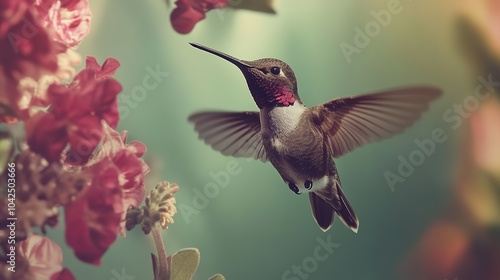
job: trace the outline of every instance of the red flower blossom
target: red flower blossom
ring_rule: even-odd
[[[21,0],[4,0],[0,5],[0,90],[2,93],[0,97],[0,105],[7,107],[17,116],[21,115],[19,107],[19,102],[22,96],[17,88],[19,80],[25,77],[30,77],[37,80],[42,74],[56,71],[58,66],[57,63],[57,52],[55,44],[50,38],[47,32],[38,21],[36,15],[30,7],[30,2]],[[9,120],[13,120],[12,116],[5,118],[5,116],[0,116],[1,121]]]
[[[54,242],[48,238],[35,234],[34,234],[24,240],[20,244],[20,254],[24,256],[29,263],[29,269],[28,274],[34,279],[70,280],[75,279],[70,271],[62,268],[62,252],[60,247]]]
[[[113,58],[110,58],[106,59],[102,66],[100,66],[95,58],[89,55],[86,59],[86,69],[89,69],[93,71],[96,79],[104,78],[113,75],[116,71],[120,65],[119,61]]]
[[[220,8],[227,4],[228,0],[177,0],[175,4],[176,4],[176,8],[172,11],[171,16],[171,21],[174,29],[178,32],[182,34],[186,34],[192,31],[196,23],[205,18],[205,13],[213,9]]]
[[[50,162],[58,161],[65,147],[69,144],[71,148],[71,163],[75,165],[84,164],[92,154],[101,139],[102,133],[102,120],[106,121],[111,127],[116,127],[119,119],[116,96],[122,89],[120,84],[112,78],[104,78],[96,79],[100,71],[90,68],[81,71],[69,87],[53,84],[47,89],[47,97],[52,106],[50,112],[39,112],[26,121],[27,140],[31,150],[43,156]]]
[[[79,44],[84,37],[89,33],[90,27],[91,13],[89,7],[88,0],[68,0],[64,1],[52,0],[36,0],[35,5],[38,15],[41,19],[43,25],[51,30],[53,34],[53,39],[57,42],[61,43],[67,47],[73,47]]]
[[[48,33],[38,21],[33,12],[29,9],[23,9],[21,4],[13,11],[0,11],[7,14],[16,13],[16,17],[17,21],[10,21],[9,23],[1,22],[0,28],[8,29],[0,33],[0,63],[6,76],[17,81],[23,77],[28,76],[36,79],[45,71],[53,72],[57,70],[57,60],[56,56],[58,52],[52,40],[50,40]],[[20,11],[24,11],[21,17]]]
[[[90,161],[98,161],[87,170],[93,177],[91,184],[77,200],[66,207],[66,237],[68,244],[72,247],[79,258],[84,261],[99,265],[101,257],[107,249],[114,242],[119,231],[124,235],[126,209],[131,205],[139,205],[145,197],[144,178],[149,169],[142,159],[137,156],[145,151],[144,145],[139,142],[129,145],[125,145],[120,135],[104,123],[104,136],[100,148]]]
[[[0,97],[0,104],[10,108],[14,116],[0,116],[0,121],[17,121],[16,117],[24,120],[31,115],[30,106],[46,105],[45,90],[47,84],[53,81],[59,82],[62,77],[71,78],[73,69],[69,67],[75,57],[67,53],[67,48],[76,46],[89,31],[91,14],[88,5],[88,0],[68,0],[64,1],[54,0],[3,0],[0,4],[0,83],[0,91],[6,93]]]
[[[114,163],[120,172],[119,179],[119,185],[123,195],[122,200],[123,207],[122,216],[122,222],[120,225],[120,232],[125,237],[125,217],[128,207],[132,205],[137,206],[144,200],[145,192],[144,180],[146,174],[151,170],[141,157],[146,151],[146,146],[142,143],[138,141],[132,141],[126,145],[127,131],[124,131],[120,134],[104,123],[103,128],[103,136],[100,146],[95,155],[91,158],[90,162],[97,162],[107,157],[111,158]]]
[[[24,15],[30,4],[24,0],[3,0],[0,6],[0,38],[4,38],[10,28],[21,20]]]
[[[65,207],[66,240],[68,244],[74,251],[77,257],[81,260],[99,266],[101,257],[116,239],[118,233],[122,211],[122,193],[119,186],[119,171],[110,159],[106,158],[91,168],[93,175],[93,179],[90,185],[78,199]]]
[[[145,192],[144,179],[145,173],[143,169],[143,160],[135,156],[131,151],[124,149],[116,154],[113,158],[113,160],[120,173],[119,182],[119,186],[122,192],[122,224],[120,228],[121,233],[124,234],[124,220],[128,207],[132,205],[137,207],[144,200]]]

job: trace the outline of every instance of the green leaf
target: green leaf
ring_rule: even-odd
[[[194,248],[186,248],[179,251],[172,255],[171,260],[171,280],[191,280],[193,277],[196,271],[200,261],[200,253],[198,249]]]
[[[153,266],[154,279],[157,279],[158,277],[158,272],[159,274],[158,270],[159,266],[158,259],[155,254],[151,253],[152,264]]]
[[[213,276],[208,280],[225,280],[224,276],[221,275],[221,274],[217,274]]]
[[[3,175],[2,174],[6,168],[5,167],[8,161],[11,160],[12,153],[13,151],[13,147],[14,143],[10,135],[6,132],[0,131],[0,175]]]
[[[227,5],[225,7],[229,8],[238,9],[244,9],[259,12],[269,13],[274,14],[276,13],[272,5],[274,1],[272,0],[241,0],[237,1],[229,1]]]

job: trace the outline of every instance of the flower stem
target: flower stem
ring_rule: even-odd
[[[170,280],[170,266],[168,262],[166,250],[163,241],[162,236],[158,227],[154,226],[152,230],[153,238],[154,239],[157,250],[158,256],[158,262],[159,268],[158,279],[154,279],[157,280]]]

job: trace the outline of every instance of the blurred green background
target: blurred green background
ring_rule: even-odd
[[[457,45],[455,30],[460,1],[401,1],[402,13],[392,15],[391,21],[348,63],[340,47],[343,42],[354,45],[355,27],[363,29],[373,18],[371,11],[387,10],[388,0],[326,1],[275,1],[276,15],[239,10],[210,11],[188,36],[175,33],[169,19],[172,6],[167,7],[165,1],[94,0],[90,2],[93,15],[92,30],[77,50],[84,56],[93,55],[101,62],[108,57],[116,57],[122,64],[115,76],[123,86],[120,105],[129,108],[129,114],[122,114],[119,130],[128,130],[130,140],[140,140],[148,147],[146,158],[154,162],[147,187],[152,188],[157,181],[166,180],[178,183],[181,189],[176,196],[178,211],[170,228],[163,232],[168,253],[187,247],[197,247],[201,252],[201,264],[194,279],[207,279],[215,273],[221,273],[228,279],[282,279],[283,273],[312,256],[319,236],[341,245],[310,274],[307,279],[395,279],[402,262],[422,233],[449,202],[460,132],[443,120],[443,113],[472,93],[475,87],[474,75]],[[312,219],[307,195],[297,196],[290,191],[270,164],[226,157],[215,151],[199,140],[187,118],[191,113],[205,109],[238,110],[257,110],[240,71],[228,62],[189,46],[188,42],[197,42],[246,60],[268,57],[280,58],[292,67],[298,80],[299,94],[308,107],[330,99],[394,87],[425,84],[441,87],[444,93],[418,123],[397,137],[360,148],[336,160],[345,192],[360,219],[360,231],[355,235],[337,219],[333,227],[324,234]],[[70,249],[63,247],[65,263],[79,279],[119,279],[123,268],[132,279],[152,279],[150,252],[156,252],[150,236],[146,236],[137,228],[114,244],[105,255],[99,268],[77,261]],[[428,138],[434,128],[442,128],[450,138],[436,149],[415,172],[391,191],[384,176],[385,171],[397,173],[400,155],[406,158],[416,147],[414,140]],[[225,171],[228,163],[237,164],[241,170],[204,209],[186,218],[180,210],[182,204],[193,207],[194,189],[202,190],[205,185],[214,181],[209,172]],[[132,99],[133,106],[125,105],[125,96],[131,96],[133,87],[142,85],[148,67],[170,73],[142,101]],[[64,240],[63,225],[48,234],[57,240]]]

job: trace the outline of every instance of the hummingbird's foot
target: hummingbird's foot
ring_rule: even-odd
[[[311,180],[307,180],[304,182],[304,186],[307,190],[311,190],[312,186],[313,186],[313,182]]]
[[[299,188],[294,184],[293,183],[289,183],[289,187],[295,194],[300,195],[301,193],[299,192]]]

